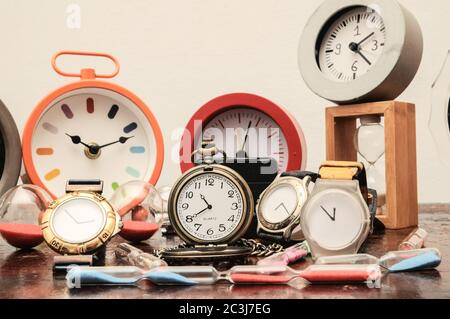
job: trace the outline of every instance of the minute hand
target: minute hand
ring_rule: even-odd
[[[375,32],[373,32],[371,33],[359,42],[357,43],[358,47],[367,40],[375,34]]]

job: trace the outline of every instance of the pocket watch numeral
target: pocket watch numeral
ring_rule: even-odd
[[[213,229],[209,228],[207,231],[207,235],[213,235],[214,233]]]
[[[233,210],[237,210],[238,208],[238,204],[236,203],[232,203],[231,209]]]
[[[191,199],[192,199],[194,194],[193,193],[192,191],[188,191],[190,192],[186,192],[186,198]]]
[[[234,198],[234,191],[233,190],[229,190],[228,193],[228,197],[230,198]]]
[[[189,215],[187,215],[186,218],[186,222],[189,223],[193,222],[193,216]]]
[[[200,227],[201,229],[202,224],[194,224],[194,226],[196,229],[196,231],[199,231]]]
[[[220,224],[219,226],[219,230],[220,232],[224,232],[226,229],[225,225],[224,224]]]
[[[228,221],[233,222],[234,222],[235,219],[235,215],[231,215],[228,219]]]
[[[185,210],[189,208],[189,204],[187,203],[183,203],[182,206],[183,209]]]

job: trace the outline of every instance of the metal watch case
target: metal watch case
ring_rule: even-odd
[[[176,182],[173,187],[169,196],[168,208],[168,212],[170,223],[179,237],[188,244],[196,245],[223,244],[230,244],[243,237],[249,228],[252,221],[254,208],[253,195],[246,181],[235,171],[223,165],[217,164],[204,164],[193,167],[182,175]],[[181,225],[177,211],[176,204],[179,194],[186,183],[197,175],[213,173],[221,175],[235,182],[235,183],[242,195],[243,200],[244,214],[242,219],[234,232],[223,238],[215,241],[205,241],[195,237],[188,233]]]
[[[283,240],[288,241],[293,240],[298,241],[304,238],[300,225],[300,219],[302,208],[309,196],[308,186],[311,181],[311,176],[306,176],[302,179],[291,176],[285,176],[281,177],[279,176],[262,192],[257,202],[256,209],[256,214],[258,222],[257,229],[257,234],[259,234],[262,230],[271,234],[278,235],[282,234]],[[297,195],[297,206],[294,212],[285,220],[279,223],[271,223],[265,219],[260,206],[264,199],[264,196],[268,195],[273,190],[282,184],[289,184],[295,188]],[[306,196],[306,201],[299,201],[299,195],[303,192]]]
[[[300,221],[301,228],[311,250],[313,259],[323,256],[351,254],[357,253],[359,249],[368,236],[370,231],[371,218],[369,209],[361,193],[359,186],[359,182],[356,180],[333,180],[317,179],[313,190],[310,195],[308,200],[304,206],[303,205]],[[363,224],[359,233],[355,240],[345,247],[334,250],[329,249],[320,246],[314,238],[314,234],[309,233],[308,220],[309,209],[314,198],[321,195],[322,192],[334,189],[347,192],[351,196],[355,198],[360,203],[361,209],[361,214],[363,214]]]
[[[122,225],[121,218],[108,201],[101,195],[95,192],[81,191],[73,191],[51,202],[49,206],[43,214],[40,223],[44,238],[49,247],[58,253],[71,255],[92,253],[104,246],[110,239],[120,232]],[[75,244],[67,242],[57,237],[52,227],[52,222],[53,214],[58,206],[69,200],[74,198],[81,198],[88,199],[97,203],[106,213],[106,222],[101,232],[92,239],[80,244]]]

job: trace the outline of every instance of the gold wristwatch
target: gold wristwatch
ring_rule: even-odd
[[[44,213],[41,220],[41,226],[44,238],[49,247],[60,254],[77,255],[94,253],[102,247],[114,236],[121,230],[122,226],[121,218],[108,201],[101,195],[103,188],[103,182],[99,180],[69,180],[66,185],[66,194],[52,202]]]

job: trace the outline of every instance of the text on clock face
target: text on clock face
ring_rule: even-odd
[[[176,207],[177,215],[181,225],[188,233],[196,238],[203,240],[218,240],[228,236],[234,232],[242,222],[244,211],[243,197],[240,190],[236,184],[226,177],[219,174],[211,173],[205,173],[197,176],[188,181],[181,189],[176,202]]]
[[[335,81],[346,82],[352,81],[367,73],[377,61],[383,51],[386,38],[386,32],[384,23],[382,17],[374,10],[363,7],[356,7],[342,14],[324,31],[324,35],[319,45],[317,58],[320,69],[326,76]]]

